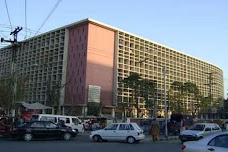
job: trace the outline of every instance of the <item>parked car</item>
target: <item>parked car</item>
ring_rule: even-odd
[[[84,124],[78,117],[74,116],[57,115],[47,114],[34,114],[31,119],[32,121],[36,120],[37,121],[50,121],[56,124],[60,123],[60,121],[62,121],[66,124],[65,125],[70,127],[76,131],[78,133],[82,133],[84,132],[84,128],[85,128]]]
[[[191,141],[183,143],[181,148],[183,152],[208,152],[212,151],[217,152],[227,152],[228,150],[228,132],[219,132],[206,137],[200,140],[196,141]]]
[[[193,125],[193,117],[192,115],[178,114],[172,114],[171,117],[170,122],[168,124],[168,132],[174,135],[178,135],[180,134],[180,130],[181,120],[184,119],[185,121],[185,128],[187,129],[191,126]]]
[[[91,132],[90,139],[96,142],[104,140],[109,141],[126,141],[131,144],[139,141],[145,138],[145,136],[142,129],[135,123],[114,123],[105,128],[100,130],[94,131]]]
[[[34,121],[30,122],[26,122],[16,128],[13,129],[10,133],[10,137],[13,138],[23,139],[26,141],[31,141],[34,137],[34,139],[39,138],[53,138],[57,139],[58,138],[66,140],[69,140],[77,135],[76,131],[75,130],[70,128],[71,127],[60,127],[60,126],[53,123],[54,122],[46,121]]]
[[[182,131],[179,136],[179,138],[182,142],[189,141],[197,140],[201,139],[206,136],[217,132],[222,132],[222,131],[219,125],[214,123],[197,123],[195,124],[189,128],[187,129],[189,130]]]

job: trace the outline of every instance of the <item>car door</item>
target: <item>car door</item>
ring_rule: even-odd
[[[127,140],[125,139],[129,136],[134,136],[134,129],[131,128],[134,128],[130,125],[132,124],[119,124],[119,127],[116,133],[116,139],[119,140]]]
[[[57,125],[51,122],[45,122],[45,126],[47,130],[47,136],[51,138],[56,138],[61,136],[61,131]]]
[[[73,130],[74,129],[81,133],[85,132],[84,131],[84,126],[78,118],[72,118],[71,126]]]
[[[47,133],[47,129],[45,127],[44,122],[33,122],[30,126],[31,128],[31,132],[35,138],[41,138],[46,137]]]
[[[203,135],[204,133],[204,137],[205,136],[212,134],[212,129],[211,125],[206,125],[204,131]]]
[[[101,134],[102,139],[107,140],[118,140],[117,133],[118,124],[112,124],[110,125],[104,129],[100,131],[100,136]]]
[[[228,135],[221,135],[217,136],[209,142],[206,148],[206,152],[227,152],[228,150]]]

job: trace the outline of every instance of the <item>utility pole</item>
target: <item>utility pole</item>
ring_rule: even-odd
[[[164,66],[162,66],[162,69],[164,81],[164,104],[165,118],[165,137],[168,138],[168,129],[167,124],[168,126],[167,120],[168,116],[167,115],[167,107],[166,92],[166,67]]]
[[[11,73],[10,73],[12,77],[13,81],[12,86],[12,104],[13,108],[11,110],[11,114],[13,118],[15,115],[15,109],[16,97],[17,81],[17,77],[15,71],[16,73],[16,60],[18,48],[18,43],[17,38],[18,34],[22,29],[22,27],[16,27],[18,28],[14,28],[16,29],[9,34],[12,35],[13,35],[13,40],[9,39],[11,40],[6,40],[3,38],[1,38],[1,42],[8,42],[12,44],[12,53],[11,60],[12,58],[11,67]]]

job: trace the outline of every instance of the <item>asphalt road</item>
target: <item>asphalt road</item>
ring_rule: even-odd
[[[157,152],[181,152],[181,145],[179,141],[161,141],[154,143],[153,142],[149,140],[141,141],[140,143],[134,144],[130,144],[122,142],[100,142],[96,143],[89,140],[88,136],[79,136],[74,139],[70,141],[54,140],[47,140],[43,141],[39,140],[29,142],[21,141],[13,141],[1,139],[0,142],[0,151],[3,152],[118,152],[152,152],[150,151]]]

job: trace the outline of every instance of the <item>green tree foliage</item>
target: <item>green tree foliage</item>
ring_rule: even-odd
[[[199,104],[200,100],[201,102],[202,96],[196,84],[195,84],[191,82],[187,82],[183,85],[185,86],[185,90],[187,91],[187,95],[192,96],[193,98],[191,109],[193,117],[197,116],[196,115],[197,110],[198,112]]]
[[[146,108],[151,109],[155,106],[156,106],[154,102],[152,102],[156,100],[154,98],[153,100],[151,99],[155,97],[156,89],[156,85],[157,87],[156,81],[150,80],[146,80],[144,79],[141,81],[140,94],[144,99],[145,100]]]
[[[146,105],[146,108],[151,109],[154,105],[154,104],[151,99],[154,98],[155,93],[156,83],[155,81],[151,80],[142,79],[138,73],[131,73],[127,78],[123,79],[122,83],[124,83],[124,87],[127,88],[131,89],[131,99],[129,103],[119,103],[119,106],[121,106],[125,112],[125,109],[129,109],[128,110],[132,109],[132,106],[135,106],[137,109],[137,118],[139,115],[140,110],[139,105],[139,97],[143,97]]]
[[[133,98],[132,102],[134,103],[137,110],[137,117],[138,117],[140,109],[139,108],[138,97],[140,96],[140,92],[141,82],[142,79],[138,73],[132,73],[126,78],[124,78],[122,82],[124,83],[125,87],[127,87],[133,90],[131,90],[132,92],[131,91],[132,95],[132,100]]]
[[[174,81],[171,85],[170,89],[168,93],[168,97],[170,109],[175,112],[180,113],[184,112],[183,111],[183,107],[181,106],[182,100],[186,93],[184,92],[186,91],[185,88],[184,83],[176,81]]]
[[[2,111],[9,112],[12,108],[12,92],[10,86],[9,86],[5,84],[1,83],[0,86],[0,107],[4,110]]]
[[[14,108],[15,104],[13,100],[14,83],[15,83],[13,78],[11,77],[13,76],[8,76],[8,77],[1,81],[0,86],[0,106],[4,111],[8,112]],[[16,97],[15,102],[18,102],[23,101],[27,86],[26,84],[27,80],[26,76],[17,76],[16,83]]]
[[[87,115],[100,116],[101,116],[102,110],[104,107],[104,105],[101,101],[100,103],[94,102],[89,102],[87,105]]]

